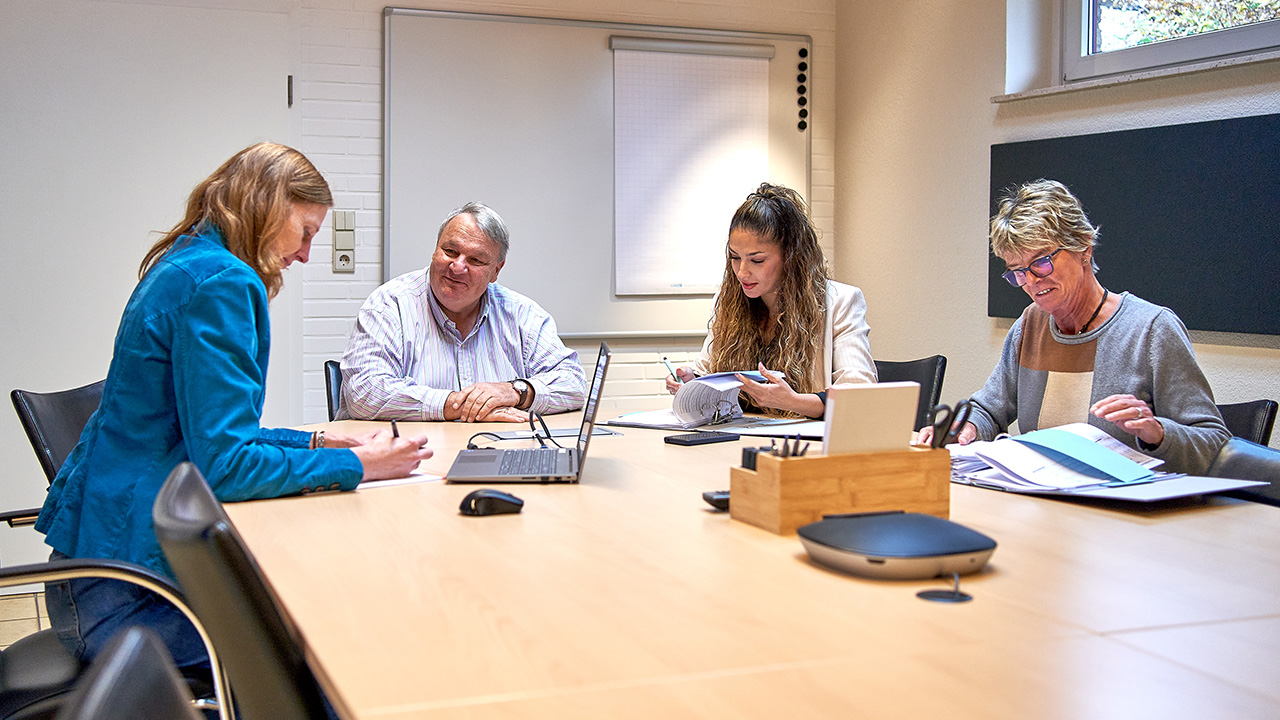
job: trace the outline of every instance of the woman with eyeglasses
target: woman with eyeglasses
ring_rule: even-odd
[[[803,199],[792,189],[765,183],[747,197],[731,219],[726,247],[726,267],[701,355],[692,368],[683,366],[665,380],[671,394],[683,383],[705,373],[758,369],[769,382],[759,383],[740,375],[745,409],[777,415],[821,417],[824,412],[826,388],[832,384],[876,382],[876,371],[869,347],[865,300],[859,288],[829,280],[826,262]]]
[[[957,439],[962,445],[977,439],[991,440],[1017,420],[1021,432],[1076,422],[1090,422],[1130,446],[1165,460],[1164,471],[1203,473],[1230,436],[1215,405],[1207,381],[1196,362],[1186,328],[1172,311],[1125,292],[1113,293],[1099,283],[1093,258],[1099,232],[1088,221],[1079,200],[1061,183],[1043,179],[1023,185],[1005,196],[990,224],[991,250],[1008,265],[1004,278],[1034,300],[1008,332],[1000,361],[983,388],[971,398],[974,411]],[[921,442],[931,439],[932,427],[922,429]]]

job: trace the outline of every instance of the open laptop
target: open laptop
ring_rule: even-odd
[[[576,446],[567,448],[552,447],[526,448],[486,448],[461,450],[445,477],[446,481],[455,483],[552,482],[577,483],[580,479],[611,355],[607,343],[602,342],[584,411]]]

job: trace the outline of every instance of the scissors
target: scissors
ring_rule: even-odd
[[[935,448],[941,448],[948,444],[956,442],[971,413],[972,405],[968,399],[957,402],[954,409],[944,404],[936,406],[930,412],[931,423],[934,430],[931,446]]]

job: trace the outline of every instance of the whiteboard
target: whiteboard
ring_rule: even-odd
[[[511,231],[511,248],[498,282],[533,298],[555,317],[562,336],[704,335],[711,308],[711,296],[618,296],[615,289],[613,69],[611,35],[711,42],[770,42],[777,50],[769,65],[769,154],[768,181],[790,186],[809,197],[810,129],[798,129],[797,63],[810,62],[811,40],[806,36],[709,30],[390,8],[384,10],[383,280],[427,266],[440,221],[453,209],[473,199],[490,205],[503,217]],[[724,216],[724,236],[731,216]]]

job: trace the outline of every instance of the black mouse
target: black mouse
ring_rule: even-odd
[[[482,488],[473,491],[465,496],[460,506],[460,512],[465,515],[474,516],[484,516],[509,513],[519,513],[524,505],[523,500],[506,492],[491,488]]]

